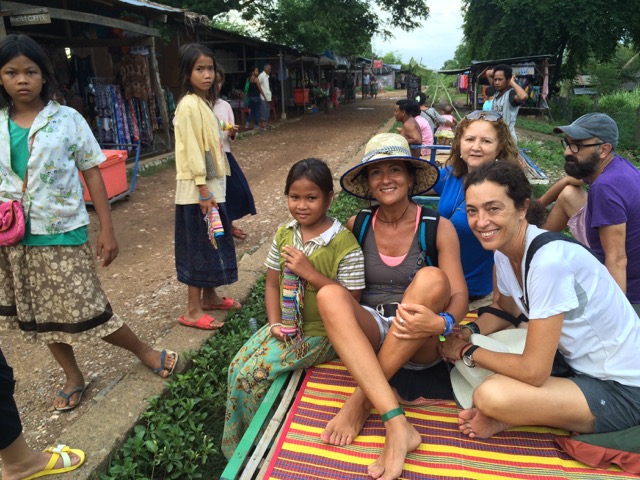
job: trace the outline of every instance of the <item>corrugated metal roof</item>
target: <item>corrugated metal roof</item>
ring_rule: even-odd
[[[150,1],[144,0],[116,0],[120,3],[140,7],[150,8],[161,11],[179,13],[184,12],[184,10],[177,8],[164,5]]]

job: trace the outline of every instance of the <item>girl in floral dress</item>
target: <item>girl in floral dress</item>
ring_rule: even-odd
[[[105,268],[116,258],[118,251],[107,195],[99,167],[105,158],[87,123],[78,112],[50,99],[55,87],[47,56],[35,41],[24,35],[9,35],[0,42],[0,100],[4,107],[0,112],[0,201],[20,200],[25,183],[24,210],[27,220],[24,238],[17,244],[0,247],[0,328],[21,330],[29,340],[45,343],[64,371],[66,382],[53,401],[53,408],[59,411],[70,410],[78,405],[86,388],[85,380],[74,355],[73,345],[99,338],[130,351],[148,367],[164,378],[172,374],[179,356],[168,350],[158,351],[141,341],[113,311],[97,276],[94,261],[96,254]],[[95,251],[88,244],[89,217],[86,210],[79,170],[83,173],[100,225]]]

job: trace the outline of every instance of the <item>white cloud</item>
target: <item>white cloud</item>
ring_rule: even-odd
[[[446,60],[452,59],[456,49],[462,40],[462,25],[461,0],[436,0],[429,5],[430,13],[428,18],[421,27],[409,32],[405,32],[399,29],[392,30],[396,38],[384,40],[377,36],[372,39],[373,49],[376,53],[383,55],[389,52],[398,52],[402,57],[403,63],[408,63],[412,57],[424,66],[431,69],[440,69]]]

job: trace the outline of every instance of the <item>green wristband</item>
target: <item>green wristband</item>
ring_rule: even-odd
[[[383,423],[384,423],[393,418],[399,415],[404,415],[404,411],[402,407],[398,407],[396,408],[391,410],[381,415],[381,419]]]

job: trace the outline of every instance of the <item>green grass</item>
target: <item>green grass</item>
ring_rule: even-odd
[[[544,119],[540,117],[534,118],[536,119],[526,117],[518,116],[516,122],[516,127],[520,129],[524,129],[536,132],[553,135],[553,129],[555,125]]]

